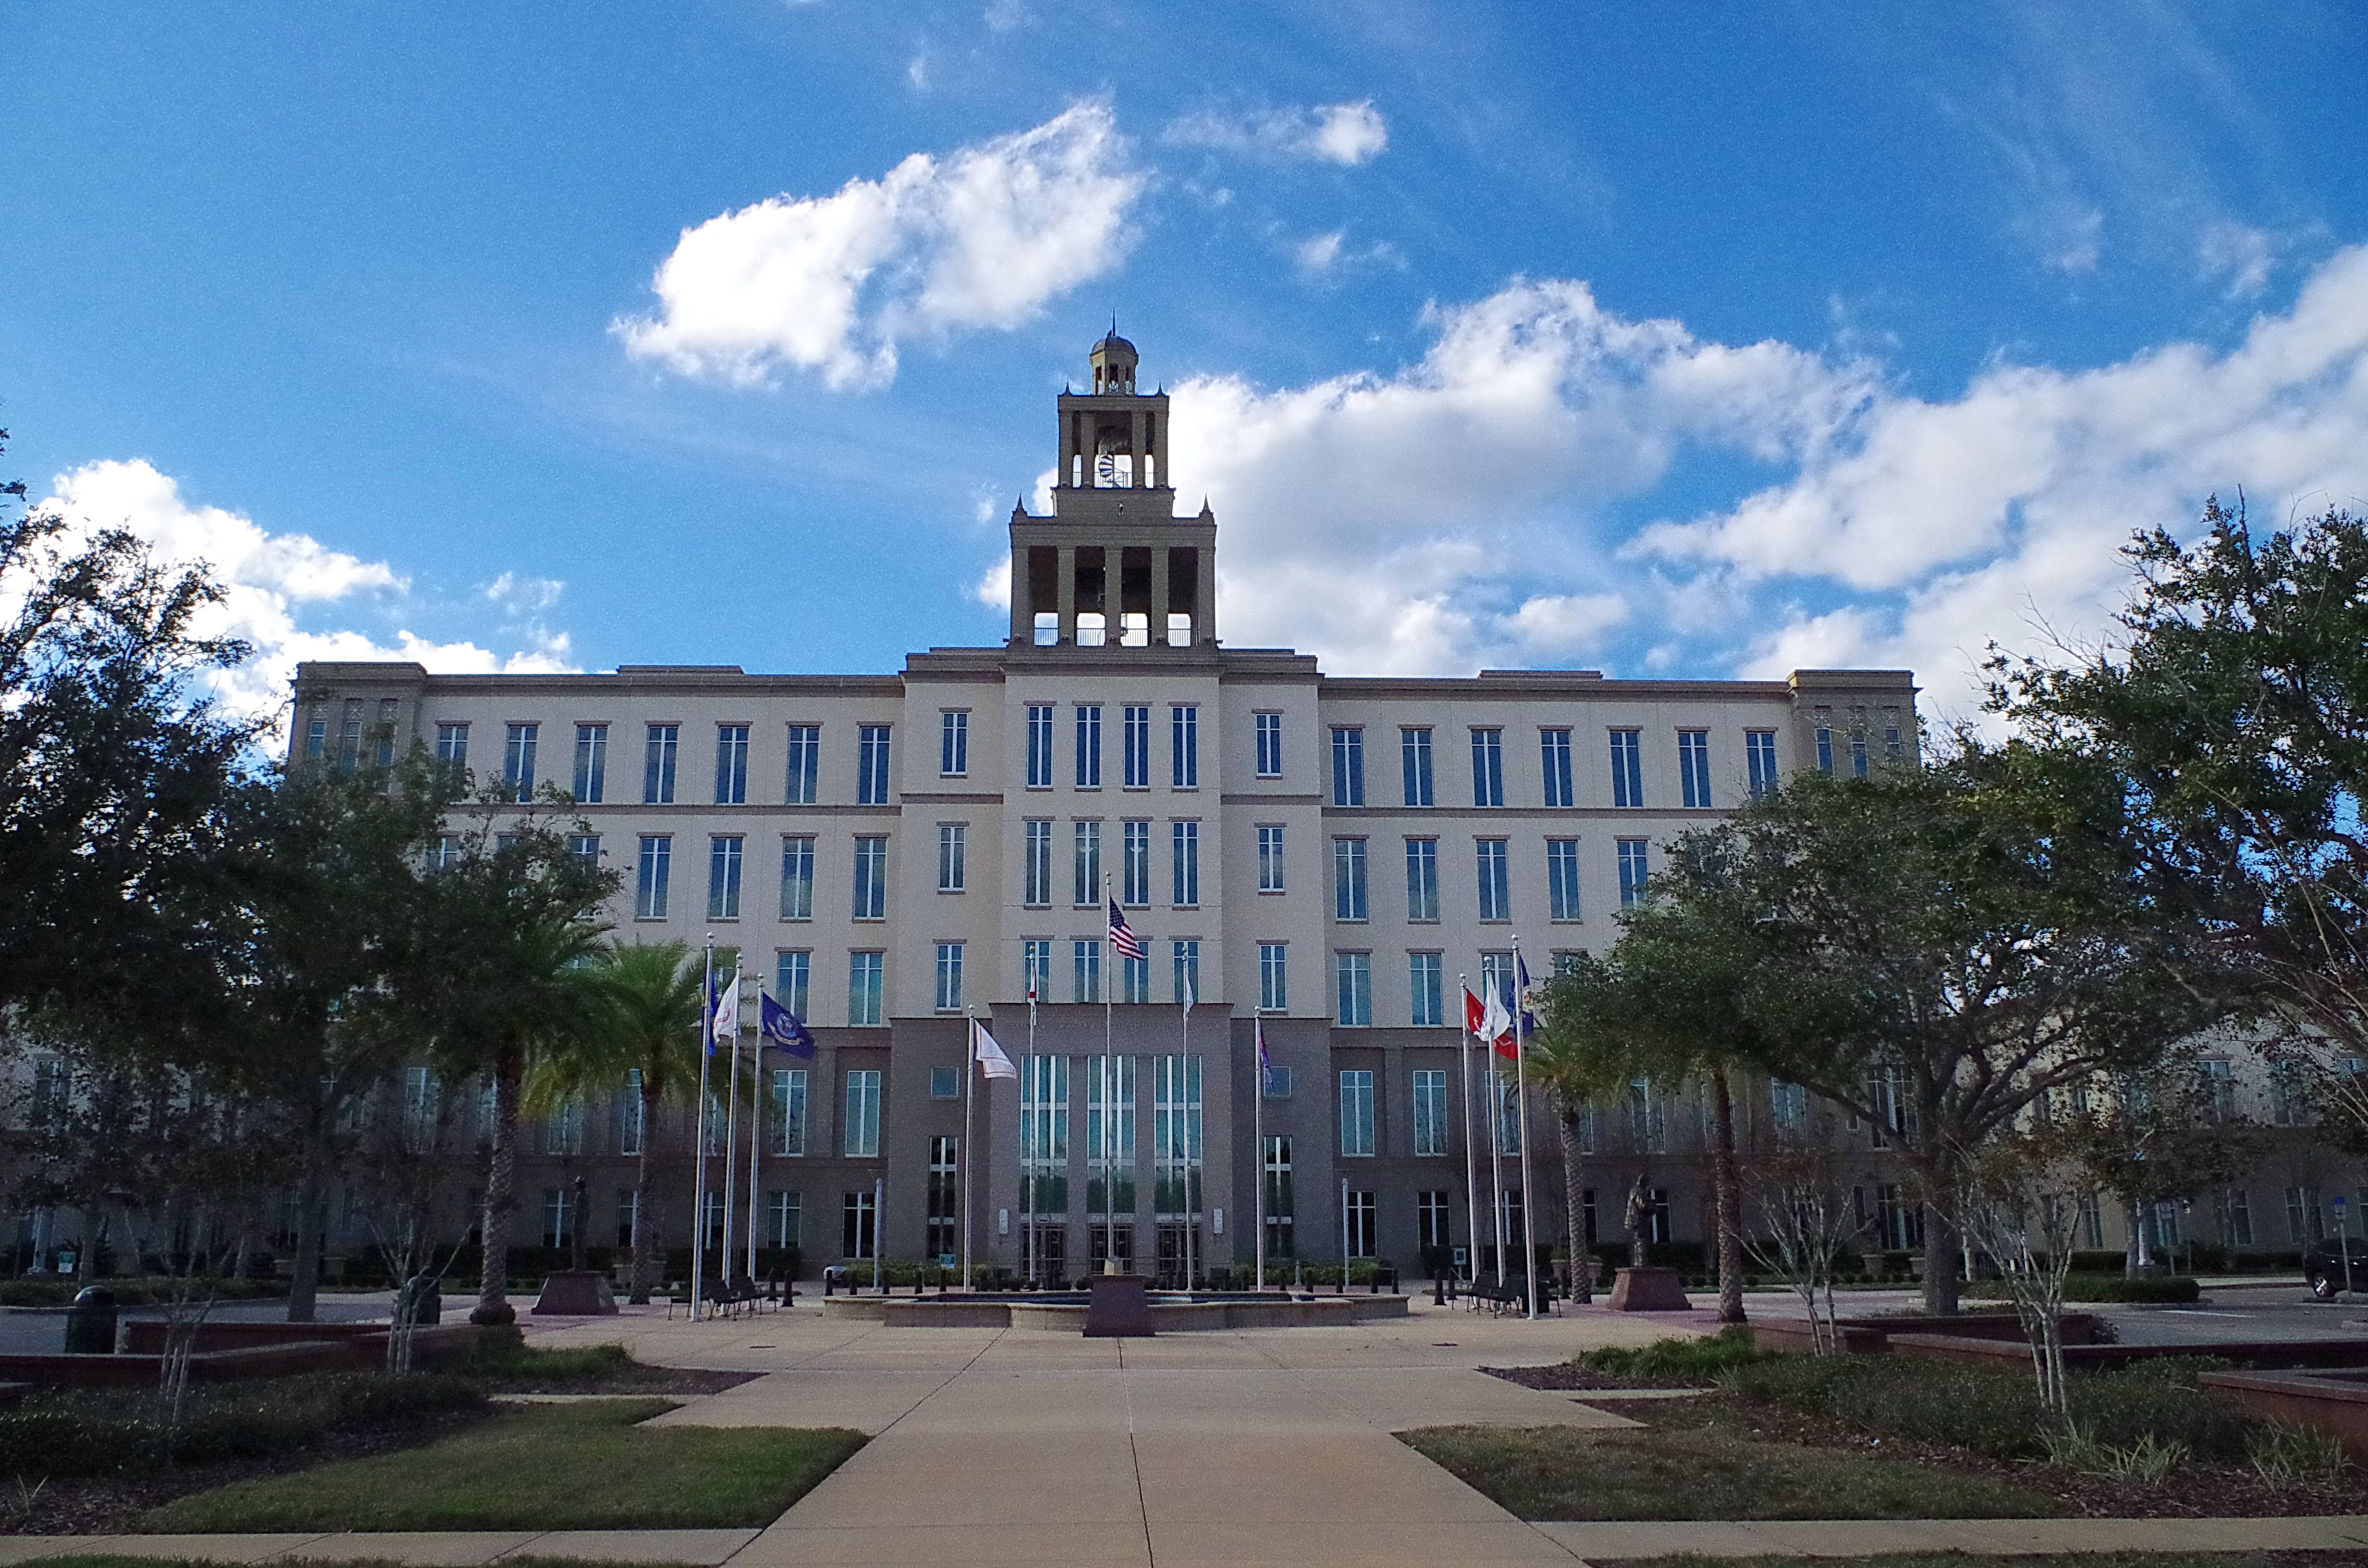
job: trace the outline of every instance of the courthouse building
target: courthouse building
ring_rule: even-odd
[[[296,748],[326,756],[381,729],[517,784],[570,788],[591,831],[582,846],[620,872],[616,937],[727,946],[817,1037],[812,1058],[765,1051],[757,1179],[761,1239],[800,1246],[809,1269],[843,1256],[937,1257],[959,1247],[966,1015],[986,1022],[1022,1073],[979,1087],[968,1203],[978,1260],[1075,1277],[1105,1256],[1172,1278],[1188,1244],[1197,1264],[1249,1261],[1263,1165],[1270,1256],[1389,1258],[1413,1273],[1428,1247],[1470,1244],[1458,983],[1500,984],[1518,945],[1532,972],[1611,940],[1669,836],[1720,816],[1797,767],[1861,770],[1915,745],[1914,687],[1907,671],[1797,671],[1782,681],[1611,680],[1591,671],[1488,671],[1452,679],[1326,673],[1313,655],[1223,642],[1214,515],[1177,513],[1167,397],[1137,390],[1135,348],[1114,334],[1092,347],[1088,388],[1056,399],[1058,465],[1051,515],[1012,512],[1010,632],[1001,644],[914,653],[896,674],[746,674],[738,665],[626,666],[600,675],[434,675],[411,663],[309,663],[297,675]],[[631,1113],[593,1106],[534,1132],[520,1165],[523,1240],[564,1238],[571,1181],[587,1178],[597,1243],[631,1233]],[[1539,1238],[1562,1233],[1562,1180],[1553,1120],[1532,1107]],[[1474,1100],[1482,1233],[1497,1187],[1519,1233],[1520,1163],[1510,1151],[1491,1180],[1486,1086]],[[686,1241],[690,1203],[687,1131],[672,1136],[665,1234]],[[1699,1199],[1656,1194],[1660,1233],[1700,1236]],[[1111,952],[1106,898],[1117,901],[1145,957]],[[1274,1070],[1256,1108],[1253,1019],[1261,1015]]]

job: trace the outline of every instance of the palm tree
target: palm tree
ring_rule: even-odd
[[[652,1178],[662,1109],[694,1098],[698,1074],[698,1042],[702,994],[702,960],[681,942],[656,944],[609,944],[600,949],[588,978],[596,1008],[580,1049],[552,1055],[541,1062],[529,1085],[529,1103],[537,1109],[579,1096],[613,1092],[627,1081],[638,1082],[640,1133],[636,1172],[631,1301],[649,1301],[664,1244],[659,1219],[651,1200]]]

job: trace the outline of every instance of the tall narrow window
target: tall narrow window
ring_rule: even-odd
[[[803,921],[812,919],[814,873],[814,838],[804,835],[788,835],[782,839],[780,910],[780,919]]]
[[[794,1191],[771,1189],[766,1195],[766,1213],[763,1245],[775,1249],[795,1249],[802,1246],[802,1223],[803,1194]]]
[[[1197,822],[1179,821],[1171,824],[1172,904],[1179,908],[1196,907],[1199,903],[1199,837]]]
[[[1617,841],[1617,862],[1621,903],[1626,908],[1641,901],[1645,893],[1648,877],[1647,840],[1624,838]]]
[[[1474,728],[1471,733],[1474,805],[1484,807],[1501,807],[1504,803],[1502,768],[1501,730],[1494,728]]]
[[[1343,837],[1333,840],[1336,919],[1346,922],[1361,922],[1368,918],[1366,842],[1362,837]]]
[[[1284,891],[1284,829],[1281,825],[1267,824],[1257,827],[1258,892],[1281,892]]]
[[[1131,1004],[1147,1004],[1150,1000],[1150,965],[1147,942],[1144,956],[1140,958],[1119,954],[1118,960],[1121,970],[1121,988],[1118,1000]]]
[[[1287,980],[1287,943],[1259,943],[1258,947],[1260,988],[1259,1008],[1263,1011],[1287,1011],[1288,1001]]]
[[[1343,951],[1336,954],[1336,1020],[1342,1027],[1370,1027],[1372,1023],[1372,995],[1371,954],[1363,951]]]
[[[1571,758],[1571,731],[1556,728],[1541,730],[1543,781],[1545,805],[1551,808],[1567,808],[1574,804],[1573,778]]]
[[[712,919],[738,919],[740,913],[743,848],[744,841],[739,835],[711,837],[711,857],[708,917]]]
[[[572,834],[567,836],[569,852],[589,868],[597,869],[599,862],[599,835],[596,834]]]
[[[1100,842],[1100,822],[1093,820],[1078,820],[1073,823],[1073,905],[1077,907],[1099,906],[1101,899]]]
[[[1903,755],[1903,735],[1899,727],[1893,725],[1885,728],[1884,732],[1884,742],[1886,757],[1897,761]]]
[[[1259,778],[1280,778],[1282,772],[1281,751],[1281,714],[1273,712],[1255,713],[1255,772]]]
[[[890,800],[890,727],[882,725],[864,725],[859,731],[858,804],[886,805]]]
[[[1578,869],[1578,840],[1570,838],[1551,838],[1546,841],[1550,918],[1555,921],[1578,921],[1581,917]]]
[[[576,725],[574,776],[574,796],[578,803],[602,803],[605,796],[605,768],[609,725],[601,723]]]
[[[1122,824],[1121,901],[1131,907],[1147,905],[1151,901],[1150,836],[1152,824],[1147,821],[1127,821]]]
[[[1343,1069],[1338,1073],[1339,1096],[1339,1143],[1341,1155],[1350,1157],[1372,1156],[1375,1151],[1375,1121],[1373,1097],[1373,1074],[1371,1069]]]
[[[1440,952],[1417,952],[1408,955],[1410,1005],[1408,1023],[1417,1027],[1438,1027],[1443,1022],[1443,956]]]
[[[468,760],[468,740],[469,725],[465,723],[438,723],[436,728],[435,756],[438,763],[455,768],[465,767]],[[319,725],[325,731],[325,721],[318,721]]]
[[[399,715],[399,699],[384,699],[380,701],[377,722],[372,732],[375,740],[374,767],[381,771],[392,767],[394,760],[395,729]],[[1887,732],[1893,741],[1891,755],[1897,756],[1896,728]]]
[[[1032,789],[1050,789],[1053,782],[1053,743],[1054,710],[1052,704],[1030,704],[1026,710],[1026,786]]]
[[[1022,1168],[1021,1210],[1030,1217],[1053,1215],[1057,1222],[1037,1228],[1036,1244],[1058,1247],[1062,1228],[1056,1221],[1068,1210],[1067,1166],[1069,1154],[1070,1092],[1070,1058],[1065,1055],[1029,1054],[1021,1057],[1019,1151]],[[1048,1265],[1055,1260],[1039,1254]]]
[[[813,804],[818,801],[819,756],[819,725],[793,724],[787,727],[785,802],[791,804]]]
[[[1814,733],[1816,766],[1821,773],[1831,777],[1834,771],[1832,732],[1828,726],[1818,725]]]
[[[648,803],[671,803],[675,799],[676,767],[679,726],[673,724],[649,724],[646,731],[643,802]]]
[[[811,969],[811,952],[803,949],[784,949],[777,953],[774,995],[776,1000],[802,1021],[809,1017]]]
[[[852,1026],[875,1026],[882,1022],[882,1005],[884,954],[878,951],[853,951],[849,956],[848,1023]]]
[[[720,804],[740,804],[746,801],[749,727],[745,724],[723,724],[718,726],[717,734],[714,801]]]
[[[1155,1163],[1155,1210],[1179,1220],[1201,1211],[1201,1203],[1202,1119],[1201,1060],[1199,1055],[1164,1054],[1155,1059],[1154,1142]]]
[[[1362,754],[1362,729],[1356,727],[1336,727],[1331,730],[1332,756],[1332,802],[1335,806],[1358,807],[1364,805],[1364,768]]]
[[[936,945],[936,972],[935,1008],[940,1012],[959,1012],[962,1006],[963,944],[960,942],[940,942]]]
[[[1437,1156],[1448,1153],[1448,1112],[1447,1073],[1440,1069],[1417,1069],[1413,1072],[1411,1101],[1412,1123],[1411,1153],[1419,1156]]]
[[[1678,733],[1679,770],[1682,805],[1693,809],[1707,809],[1713,805],[1708,731],[1682,730]]]
[[[1026,995],[1032,1000],[1050,1000],[1050,977],[1053,960],[1053,941],[1048,938],[1030,938],[1023,941],[1023,982]]]
[[[876,1158],[880,1153],[882,1071],[876,1069],[848,1069],[845,1074],[842,1155],[848,1158]]]
[[[1123,758],[1123,782],[1126,789],[1147,789],[1150,783],[1150,709],[1146,706],[1125,706],[1122,712]]]
[[[523,803],[531,801],[534,793],[539,725],[532,723],[513,723],[507,727],[505,753],[505,798],[512,801]]]
[[[1403,802],[1409,807],[1429,807],[1434,804],[1432,754],[1432,731],[1427,727],[1410,727],[1401,729]]]
[[[958,1257],[961,1244],[961,1212],[960,1138],[938,1134],[930,1138],[926,1192],[926,1256],[942,1264]]]
[[[1263,1211],[1266,1229],[1266,1250],[1269,1260],[1294,1256],[1294,1198],[1292,1179],[1292,1141],[1289,1135],[1267,1135],[1261,1161],[1265,1184]]]
[[[1773,792],[1778,787],[1776,736],[1772,731],[1747,731],[1745,736],[1748,790],[1752,798],[1757,799]]]
[[[1078,1004],[1097,1003],[1101,1000],[1101,944],[1099,939],[1076,938],[1072,941],[1073,971],[1072,1001]]]
[[[1099,789],[1101,785],[1101,707],[1097,704],[1080,704],[1074,707],[1076,741],[1075,785],[1079,790]]]
[[[1172,705],[1171,710],[1171,785],[1178,789],[1197,789],[1197,707],[1192,705]]]
[[[1641,773],[1641,733],[1634,729],[1616,729],[1610,732],[1610,756],[1613,805],[1618,808],[1641,808],[1644,804]]]
[[[309,759],[318,760],[325,756],[325,740],[328,725],[327,719],[316,717],[310,722],[307,734],[306,755]]]
[[[670,857],[670,838],[666,835],[644,835],[640,837],[637,862],[636,918],[661,919],[666,918]]]
[[[966,886],[966,824],[941,824],[939,827],[938,888],[940,892],[962,892]]]
[[[1172,1000],[1180,1004],[1188,999],[1198,1000],[1201,994],[1200,973],[1200,942],[1196,939],[1177,939],[1172,943],[1173,983]]]
[[[1409,921],[1421,923],[1435,922],[1440,918],[1436,838],[1422,837],[1406,839],[1406,881]]]
[[[1476,841],[1476,857],[1479,916],[1482,921],[1503,921],[1510,919],[1508,864],[1508,841],[1501,839],[1481,839]]]
[[[952,710],[941,711],[940,758],[940,775],[948,777],[960,777],[967,775],[968,711]]]
[[[1866,735],[1862,730],[1853,729],[1850,736],[1850,747],[1851,777],[1863,779],[1869,776],[1869,757]]]
[[[1053,822],[1043,819],[1028,819],[1023,825],[1023,902],[1028,905],[1042,906],[1051,904],[1051,878]]]
[[[854,840],[852,918],[862,921],[884,919],[887,885],[886,865],[887,839],[884,835],[858,835]]]

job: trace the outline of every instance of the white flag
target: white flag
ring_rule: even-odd
[[[1196,989],[1193,983],[1191,968],[1187,967],[1182,975],[1182,987],[1181,1005],[1183,1012],[1188,1016],[1196,1001]]]
[[[1513,1019],[1504,1006],[1496,985],[1490,983],[1484,1004],[1483,1023],[1480,1032],[1483,1040],[1492,1043],[1513,1032]]]
[[[1017,1080],[1019,1075],[1016,1066],[984,1024],[973,1021],[974,1040],[973,1057],[981,1065],[984,1075],[988,1079],[1005,1078]]]
[[[739,991],[741,971],[736,968],[729,983],[721,989],[717,997],[712,1028],[713,1039],[720,1043],[736,1046],[736,1040],[739,1028]]]

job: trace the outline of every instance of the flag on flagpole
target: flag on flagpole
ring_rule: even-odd
[[[1495,987],[1491,987],[1484,1005],[1480,1035],[1491,1043],[1499,1054],[1510,1060],[1518,1056],[1513,1020]]]
[[[768,994],[762,994],[759,1007],[760,1037],[763,1041],[802,1058],[814,1058],[816,1053],[816,1040],[804,1024],[786,1006]]]
[[[1467,984],[1463,990],[1463,1002],[1464,1031],[1468,1036],[1485,1038],[1486,1011],[1484,1006]]]
[[[711,962],[703,984],[703,1003],[700,1019],[702,1029],[702,1054],[712,1056],[716,1045],[715,1022],[719,1008],[717,981]]]
[[[1515,994],[1513,1005],[1519,1010],[1520,1030],[1525,1035],[1535,1034],[1538,1028],[1537,1019],[1532,1007],[1532,983],[1523,954],[1517,946],[1515,949]]]
[[[1132,931],[1117,901],[1110,900],[1108,939],[1113,952],[1134,961],[1144,961],[1146,953],[1141,939]]]
[[[1193,983],[1191,967],[1183,967],[1180,978],[1182,1009],[1187,1017],[1196,1001],[1196,989]]]
[[[1259,1097],[1263,1098],[1269,1085],[1269,1075],[1271,1065],[1261,1017],[1254,1017],[1254,1036],[1259,1076]]]
[[[981,1066],[984,1076],[991,1080],[999,1078],[1018,1080],[1019,1074],[1016,1065],[1003,1050],[984,1023],[973,1020],[974,1059]]]
[[[721,988],[715,998],[712,1017],[712,1038],[718,1041],[735,1041],[739,1028],[738,996],[742,971],[735,967],[730,982]]]

